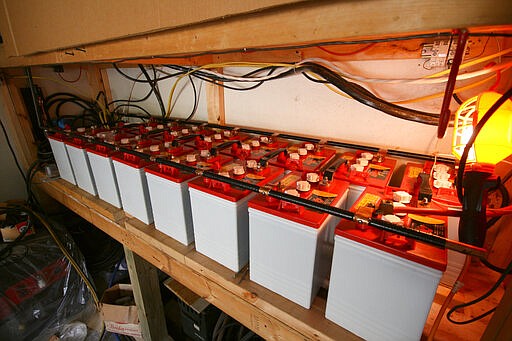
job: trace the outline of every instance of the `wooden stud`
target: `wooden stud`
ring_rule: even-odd
[[[512,308],[511,310],[512,302],[512,285],[509,284],[499,305],[493,315],[481,339],[482,341],[499,340],[512,340]]]
[[[29,168],[31,164],[36,158],[37,152],[32,132],[31,124],[28,119],[28,115],[22,101],[18,88],[11,86],[1,73],[0,75],[0,101],[2,116],[2,121],[9,135],[8,137],[16,153],[16,156],[21,166],[25,171]]]
[[[163,305],[160,293],[160,288],[157,270],[155,267],[133,252],[124,245],[124,250],[130,278],[133,289],[134,297],[138,312],[142,335],[144,340],[164,340],[168,338],[166,324],[163,312]]]
[[[211,83],[207,83],[206,86],[207,101],[208,121],[210,123],[225,125],[225,112],[224,91],[224,87]],[[216,71],[221,72],[221,69]]]

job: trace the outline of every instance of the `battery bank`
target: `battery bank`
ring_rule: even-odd
[[[183,172],[176,168],[168,165],[160,164],[153,164],[145,168],[149,189],[152,209],[154,218],[155,228],[183,244],[187,245],[194,241],[193,225],[188,184],[196,175]],[[175,148],[171,146],[166,149],[168,153],[167,158],[175,162],[187,164],[203,170],[207,170],[212,169],[232,160],[233,159],[225,156],[213,158],[201,158],[193,148],[180,146]]]
[[[64,141],[68,139],[64,134],[60,133],[56,133],[52,134],[48,134],[48,138],[59,172],[61,178],[70,183],[76,185],[76,181],[71,164],[68,153]]]
[[[327,278],[331,265],[334,230],[340,218],[284,201],[260,195],[249,201],[250,279],[263,286],[308,309],[321,286]],[[305,174],[298,172],[292,172],[272,181],[272,186],[290,194],[298,195],[302,198],[344,209],[349,183],[344,181],[334,180],[322,185],[317,177],[310,177],[311,183],[303,180]]]
[[[342,220],[336,229],[334,251],[326,309],[326,318],[367,340],[419,340],[421,336],[441,275],[446,268],[446,251],[432,246],[350,221]],[[382,192],[374,188],[368,188],[350,210],[362,214],[366,210],[373,210],[377,201],[382,199]]]
[[[139,157],[128,153],[120,152],[115,152],[112,156],[115,171],[118,182],[121,199],[124,211],[147,224],[153,223],[153,217],[146,174],[144,168],[152,163],[144,160]],[[161,147],[158,141],[139,139],[135,138],[131,139],[126,138],[121,141],[121,145],[125,148],[133,148],[137,151],[151,153],[150,149],[156,149],[157,154]]]
[[[249,191],[233,187],[225,183],[203,177],[194,180],[189,183],[190,196],[194,228],[194,233],[196,250],[223,265],[233,271],[237,272],[248,263],[249,251],[248,201],[256,195]],[[271,166],[264,167],[259,169],[252,169],[245,167],[241,164],[232,162],[222,167],[219,173],[239,180],[259,185],[263,185],[274,178],[283,173],[283,169]]]
[[[87,148],[92,146],[84,140],[79,138],[72,138],[65,141],[66,147],[75,177],[77,186],[82,189],[93,195],[97,195],[97,191],[95,181],[87,152]]]

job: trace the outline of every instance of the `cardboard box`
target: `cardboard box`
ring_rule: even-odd
[[[112,332],[120,334],[127,335],[137,338],[141,338],[142,337],[138,315],[138,311],[133,299],[133,292],[131,284],[118,284],[104,291],[101,301],[101,310],[106,330]]]
[[[160,31],[173,28],[220,19],[236,15],[258,11],[269,8],[303,1],[305,0],[250,0],[240,1],[236,0],[214,1],[190,0],[115,0],[107,1],[15,0],[7,0],[2,2],[5,6],[4,10],[8,15],[8,19],[0,27],[3,39],[11,39],[7,53],[15,53],[19,55],[27,55],[35,53],[73,47],[79,47],[83,45]]]

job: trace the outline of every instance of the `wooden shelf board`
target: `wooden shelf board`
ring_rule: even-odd
[[[0,50],[0,67],[11,67],[27,65],[59,64],[157,56],[204,53],[260,47],[286,46],[323,41],[370,39],[377,37],[401,36],[413,33],[427,33],[448,32],[455,28],[467,27],[474,31],[487,30],[489,26],[496,30],[510,24],[510,5],[505,1],[499,0],[481,1],[477,0],[465,1],[436,1],[426,3],[420,0],[407,1],[385,0],[368,0],[364,1],[311,1],[283,8],[202,23],[155,33],[83,46],[80,50],[68,49],[25,56],[6,56],[6,50]]]

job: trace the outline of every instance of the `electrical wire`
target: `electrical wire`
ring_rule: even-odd
[[[95,304],[98,311],[100,310],[100,302],[93,285],[90,281],[87,276],[65,246],[61,241],[49,223],[39,214],[27,206],[22,206],[23,210],[24,210],[32,216],[36,218],[46,229],[49,233],[57,245],[61,250],[66,258],[70,263],[75,270],[82,279],[89,290],[93,299]]]
[[[483,295],[469,302],[457,305],[453,307],[448,311],[447,315],[447,319],[451,322],[459,325],[468,324],[474,322],[487,316],[495,311],[496,307],[489,310],[473,318],[463,321],[455,321],[451,316],[454,312],[460,309],[473,305],[482,301],[488,297],[496,291],[496,290],[505,279],[510,272],[512,268],[512,260],[505,269],[499,278],[493,286]]]
[[[448,294],[438,312],[430,330],[427,341],[433,341],[438,328],[440,324],[445,312],[452,300],[455,295],[462,286],[463,286],[462,281],[470,266],[471,262],[471,256],[466,256],[463,267],[462,268],[449,294]]]
[[[194,105],[192,110],[188,117],[184,120],[187,121],[189,121],[195,114],[197,111],[198,106],[198,102],[199,98],[198,97],[198,93],[196,87],[192,78],[193,77],[189,75],[189,79],[193,89],[194,97]]]
[[[17,168],[25,183],[27,182],[27,178],[20,164],[12,145],[3,122],[0,119],[0,125],[5,136],[6,142],[15,162]]]
[[[473,132],[471,136],[467,142],[460,159],[459,164],[459,168],[457,173],[456,182],[457,195],[461,204],[463,203],[463,187],[462,182],[466,164],[469,153],[480,131],[486,123],[491,117],[512,95],[512,88],[510,88],[491,106],[474,127]]]
[[[477,87],[484,84],[488,82],[496,77],[496,74],[481,80],[462,87],[455,88],[453,95],[453,97],[459,105],[463,103],[460,99],[457,94],[458,93]],[[391,101],[392,103],[397,104],[407,104],[419,102],[433,99],[441,97],[444,95],[444,92],[439,92],[434,94],[418,97],[411,99],[396,101]]]
[[[459,69],[464,69],[484,62],[507,54],[511,52],[512,52],[512,48],[508,48],[510,49],[503,50],[494,54],[490,55],[480,58],[469,61],[460,65]],[[447,74],[451,71],[448,69],[426,76],[426,78],[434,78],[442,76]]]
[[[57,73],[60,78],[64,81],[68,83],[74,83],[78,82],[81,78],[82,74],[82,66],[80,66],[79,69],[79,73],[76,79],[72,80],[66,80],[59,71],[58,73]]]
[[[420,123],[432,125],[437,125],[438,116],[439,115],[402,107],[385,101],[377,97],[361,86],[348,81],[333,71],[317,64],[309,63],[305,63],[301,65],[308,70],[313,72],[320,76],[351,97],[361,103],[395,117]]]
[[[153,79],[152,80],[142,64],[138,64],[139,67],[142,73],[143,73],[152,89],[155,96],[158,102],[159,107],[160,107],[162,117],[163,119],[166,115],[166,111],[164,106],[162,97],[159,90],[157,83],[156,70],[155,73],[155,78]]]
[[[337,56],[348,56],[357,54],[365,51],[371,48],[377,44],[375,43],[371,43],[359,49],[354,51],[342,53],[338,52],[331,51],[321,46],[317,46],[319,49],[329,54]]]
[[[448,79],[448,77],[433,77],[411,78],[397,78],[393,79],[377,78],[372,78],[364,76],[360,76],[348,73],[340,69],[338,66],[331,62],[320,58],[307,58],[296,64],[299,65],[306,63],[313,63],[322,65],[330,69],[345,78],[365,83],[376,83],[399,84],[434,84],[445,83]],[[493,73],[499,70],[505,70],[512,67],[512,62],[508,62],[506,63],[498,64],[492,67],[457,75],[457,81],[469,79],[481,76],[486,74]]]
[[[142,111],[146,114],[145,118],[150,118],[152,117],[151,113],[144,108],[138,105],[132,103],[128,104],[120,104],[115,107],[113,111],[119,115],[121,116],[132,117],[139,117],[133,114],[117,113],[117,110],[121,107],[133,107],[138,109]]]

